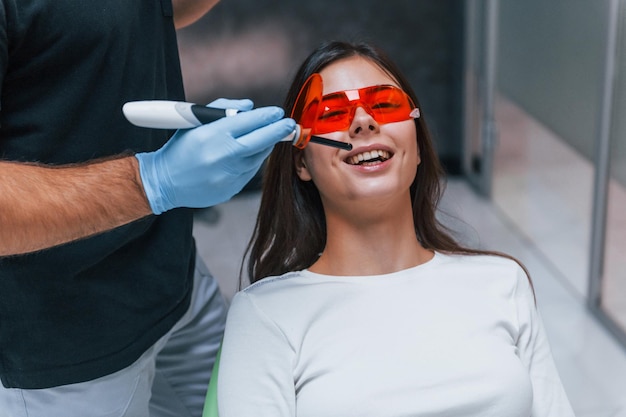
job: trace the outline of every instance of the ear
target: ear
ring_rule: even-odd
[[[311,181],[312,177],[307,167],[305,159],[305,151],[300,151],[295,153],[294,158],[294,163],[297,175],[303,181]]]

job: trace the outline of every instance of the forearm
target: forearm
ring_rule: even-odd
[[[129,156],[80,165],[53,167],[42,165],[8,162],[0,162],[0,256],[32,252],[96,234],[129,223],[152,213],[142,187],[137,158]]]
[[[218,0],[173,0],[174,16],[174,22],[177,29],[179,29],[189,25],[200,19],[204,15],[220,1]]]

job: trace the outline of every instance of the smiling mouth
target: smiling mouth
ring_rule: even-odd
[[[394,155],[388,151],[384,150],[374,150],[370,151],[364,152],[348,157],[345,162],[351,165],[371,165],[383,162],[391,158]]]

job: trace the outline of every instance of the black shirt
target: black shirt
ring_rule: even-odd
[[[184,100],[183,88],[170,0],[0,0],[0,159],[58,164],[75,163],[122,153],[156,150],[166,142],[171,132],[134,127],[124,119],[121,109],[124,102],[143,99]],[[0,378],[5,387],[42,388],[90,380],[116,371],[130,364],[172,327],[188,307],[194,267],[194,251],[191,210],[177,209],[158,216],[153,216],[96,236],[28,255],[0,258]]]

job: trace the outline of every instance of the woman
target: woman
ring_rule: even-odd
[[[414,93],[396,67],[378,50],[368,45],[331,42],[316,49],[301,66],[286,100],[286,110],[292,109],[299,91],[309,76],[321,77],[324,89],[319,114],[294,115],[298,121],[311,120],[312,134],[353,144],[351,151],[310,144],[302,151],[288,145],[277,145],[268,161],[260,210],[251,244],[248,270],[253,284],[234,297],[228,319],[221,359],[218,393],[219,416],[360,416],[498,416],[573,416],[558,376],[535,304],[532,287],[524,269],[509,256],[466,249],[457,244],[435,218],[442,172]]]

